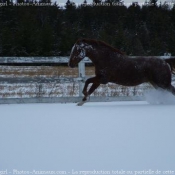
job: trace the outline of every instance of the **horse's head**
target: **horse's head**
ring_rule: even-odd
[[[91,44],[88,39],[81,39],[77,41],[72,48],[70,56],[70,59],[68,65],[73,68],[74,67],[86,56],[88,56],[88,53],[91,53],[89,52],[93,50],[92,42]]]
[[[85,44],[81,41],[80,40],[76,42],[72,48],[69,61],[68,65],[72,68],[76,66],[86,55],[86,51]]]

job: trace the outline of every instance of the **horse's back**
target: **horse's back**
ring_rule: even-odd
[[[145,74],[144,68],[144,64],[141,64],[140,61],[142,60],[138,59],[132,59],[125,57],[124,57],[117,62],[116,60],[116,64],[111,64],[110,73],[111,74],[110,81],[121,85],[130,86],[134,86],[142,83],[147,81]],[[116,59],[115,57],[114,59]]]
[[[145,82],[154,82],[158,83],[164,79],[165,84],[169,84],[171,81],[171,73],[168,66],[165,61],[162,60],[157,58],[147,58],[143,57],[131,59],[131,58],[126,57],[124,58],[118,62],[118,65],[111,65],[113,71],[111,71],[112,75],[111,76],[111,81],[121,85],[129,86],[133,86],[141,84]]]

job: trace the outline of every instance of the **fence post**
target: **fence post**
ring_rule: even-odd
[[[84,61],[80,61],[78,65],[78,70],[79,78],[78,76],[79,80],[79,96],[83,96],[82,92],[84,84],[85,72],[85,62]]]

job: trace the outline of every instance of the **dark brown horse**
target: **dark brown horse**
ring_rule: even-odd
[[[175,96],[175,88],[171,84],[171,74],[175,72],[175,59],[166,59],[164,60],[156,58],[145,58],[143,57],[132,59],[129,58],[120,51],[116,49],[101,41],[94,40],[88,39],[80,39],[73,45],[71,53],[69,63],[68,63],[71,68],[75,67],[86,55],[92,61],[95,66],[95,77],[90,78],[86,80],[85,85],[83,91],[84,97],[78,105],[82,105],[87,99],[87,97],[91,95],[97,87],[101,84],[106,84],[109,82],[115,83],[120,85],[129,86],[135,86],[147,82],[151,83],[155,88],[160,88],[172,92]],[[87,92],[88,86],[91,82],[93,84]]]

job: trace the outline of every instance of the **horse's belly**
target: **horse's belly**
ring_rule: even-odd
[[[131,80],[126,81],[120,80],[122,81],[119,80],[117,81],[114,82],[114,83],[125,86],[136,86],[145,82],[146,82],[148,81],[144,80],[130,81]]]
[[[121,80],[117,80],[115,81],[111,81],[114,83],[125,86],[136,86],[145,82],[147,81],[145,80],[139,80],[135,81],[127,80],[128,81]]]
[[[113,78],[113,82],[119,84],[119,85],[130,86],[135,86],[141,84],[145,82],[147,82],[147,78],[145,76],[143,72],[139,72],[135,71],[136,72],[129,72],[121,74],[122,75],[117,74],[115,78]]]

